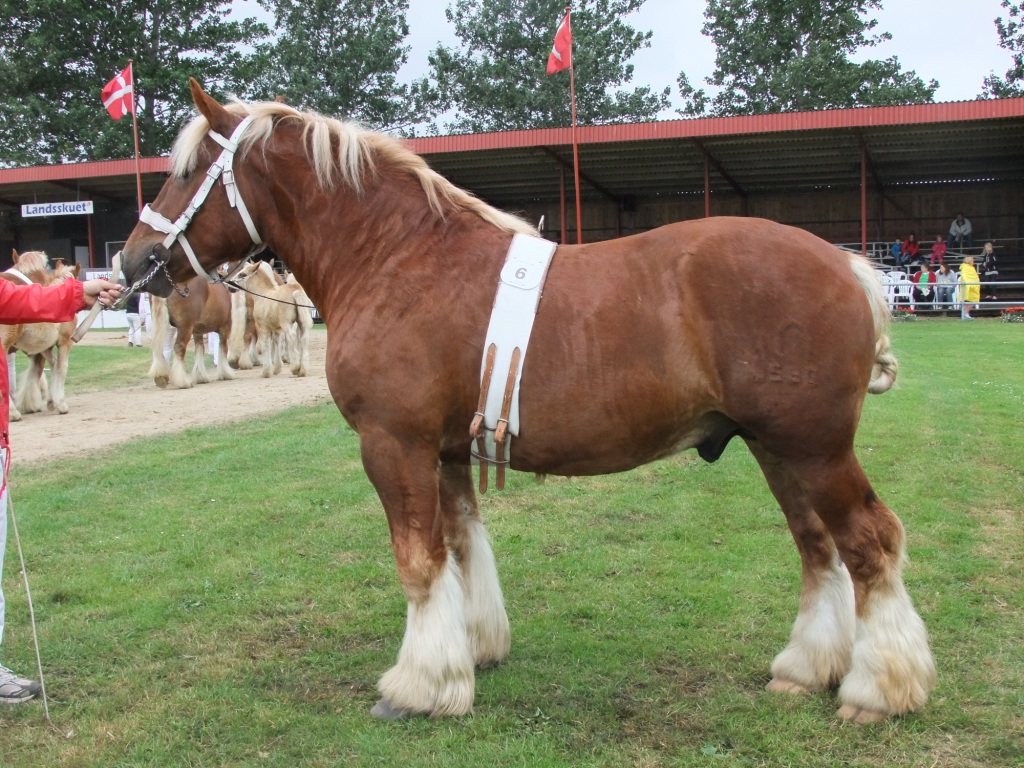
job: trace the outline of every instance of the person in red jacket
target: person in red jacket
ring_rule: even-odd
[[[20,285],[0,280],[0,324],[14,324],[38,322],[65,322],[73,320],[78,311],[91,307],[98,301],[108,307],[120,296],[122,289],[120,285],[104,280],[90,280],[83,283],[69,277],[63,284],[45,287],[36,284]],[[7,531],[7,479],[9,464],[9,430],[10,388],[6,355],[0,355],[0,469],[3,473],[0,482],[0,576],[2,571]],[[0,703],[19,703],[35,697],[40,689],[38,683],[20,677],[0,663]],[[0,588],[0,643],[3,635],[5,605],[2,590]]]

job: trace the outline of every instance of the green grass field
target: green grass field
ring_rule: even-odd
[[[930,703],[920,712],[869,727],[842,724],[833,693],[794,698],[765,693],[771,659],[785,644],[797,607],[800,562],[781,514],[747,451],[737,442],[712,466],[689,453],[621,475],[537,482],[514,472],[506,492],[486,495],[481,503],[494,546],[514,632],[509,662],[477,676],[476,712],[465,719],[384,723],[369,717],[378,676],[393,663],[404,631],[405,609],[380,505],[361,468],[357,439],[332,406],[303,408],[246,423],[139,441],[98,456],[15,471],[13,496],[30,573],[54,730],[46,724],[40,702],[0,709],[0,766],[605,766],[1024,766],[1024,590],[1021,579],[1024,454],[1020,425],[1024,396],[1024,326],[990,321],[924,320],[892,328],[901,370],[897,389],[867,400],[857,450],[879,495],[901,516],[909,534],[908,588],[930,631],[940,679]],[[2,661],[25,674],[34,668],[27,608],[12,540],[3,577],[9,612]],[[74,353],[104,355],[104,348],[80,348]]]

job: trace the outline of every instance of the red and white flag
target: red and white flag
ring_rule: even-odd
[[[119,120],[126,115],[132,113],[134,100],[133,95],[132,70],[131,63],[122,72],[106,84],[102,91],[101,96],[104,106],[114,120]]]
[[[548,59],[546,71],[548,75],[567,69],[571,66],[572,37],[570,25],[570,16],[568,11],[557,29],[552,49]]]

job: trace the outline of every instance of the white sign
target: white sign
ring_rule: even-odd
[[[21,217],[33,217],[65,215],[93,214],[93,201],[85,201],[63,202],[35,204],[22,204],[21,209]]]

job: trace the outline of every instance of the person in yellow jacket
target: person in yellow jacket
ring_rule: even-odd
[[[980,301],[980,279],[974,264],[973,256],[966,256],[960,267],[960,273],[963,292],[962,313],[962,319],[971,320],[975,319],[970,315],[971,304],[976,311]]]

